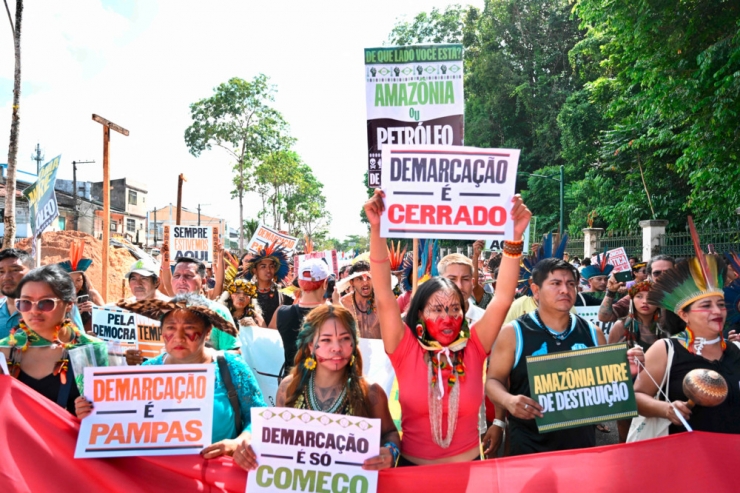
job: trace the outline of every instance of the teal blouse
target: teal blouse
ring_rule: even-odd
[[[214,400],[212,430],[212,442],[216,443],[225,439],[234,439],[244,431],[251,431],[251,407],[266,407],[261,391],[251,370],[239,355],[228,352],[223,353],[239,399],[243,430],[235,430],[234,413],[229,400],[226,387],[221,377],[217,362],[214,359],[215,373]],[[162,365],[166,354],[164,353],[157,357],[146,361],[141,365]]]

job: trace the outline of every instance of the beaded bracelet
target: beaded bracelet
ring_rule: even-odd
[[[389,448],[392,455],[392,463],[393,467],[396,467],[400,454],[400,450],[396,444],[392,442],[387,442],[382,446]]]
[[[517,241],[508,241],[508,240],[504,242],[503,248],[503,252],[506,257],[513,258],[517,258],[521,256],[523,251],[524,244],[523,240]]]

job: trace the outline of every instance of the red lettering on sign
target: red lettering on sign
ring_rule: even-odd
[[[390,222],[394,224],[400,224],[404,219],[403,212],[404,206],[400,204],[394,204],[389,207],[388,212],[388,217]]]

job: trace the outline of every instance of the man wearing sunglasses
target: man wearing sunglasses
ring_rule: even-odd
[[[11,329],[19,324],[20,318],[20,314],[16,308],[15,298],[13,298],[18,285],[23,277],[33,268],[33,258],[26,252],[19,249],[12,248],[0,250],[0,291],[6,298],[0,302],[0,340],[8,336]]]
[[[599,321],[604,322],[613,322],[628,315],[631,297],[625,296],[614,304],[614,298],[618,289],[625,283],[617,282],[613,275],[608,279],[607,286],[607,291],[601,304],[599,309],[598,316]],[[647,265],[647,280],[654,282],[666,271],[674,267],[675,261],[670,255],[658,255],[651,258]]]

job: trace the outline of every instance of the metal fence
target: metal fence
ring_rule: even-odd
[[[704,225],[697,231],[702,245],[706,252],[709,245],[719,254],[733,250],[732,251],[740,252],[740,221],[729,221],[726,223]],[[666,254],[678,258],[695,256],[694,249],[690,234],[687,226],[685,232],[664,234],[659,237],[659,245],[654,248],[653,255],[660,254]]]
[[[640,258],[642,257],[642,242],[643,240],[642,231],[606,231],[599,241],[600,245],[599,253],[605,250],[610,250],[621,247],[625,247],[624,248],[628,257],[634,256]]]
[[[584,240],[583,236],[568,236],[568,242],[566,246],[566,251],[570,254],[570,258],[575,257],[583,258],[584,250]]]

